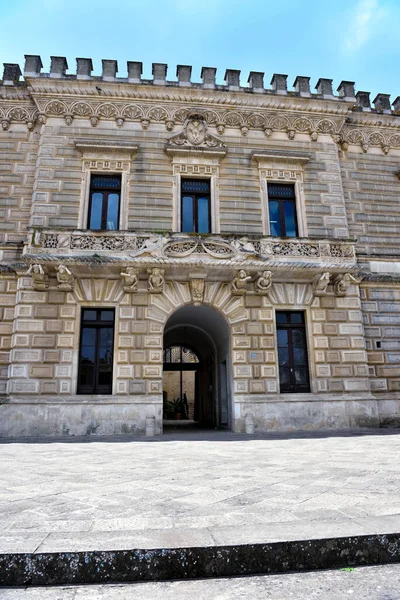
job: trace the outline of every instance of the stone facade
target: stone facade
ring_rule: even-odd
[[[163,348],[189,339],[204,365],[197,385],[208,424],[236,430],[276,431],[400,425],[400,246],[396,216],[400,211],[400,98],[391,107],[388,95],[378,94],[372,109],[366,91],[355,94],[353,82],[342,82],[334,96],[330,79],[320,79],[313,94],[307,77],[296,77],[295,91],[287,91],[286,75],[273,75],[271,88],[264,88],[263,73],[250,73],[249,87],[240,87],[239,71],[226,71],[224,86],[215,84],[215,69],[202,68],[202,83],[190,82],[191,67],[178,66],[177,81],[166,81],[167,65],[153,64],[153,80],[141,79],[141,63],[128,62],[128,78],[116,78],[116,61],[103,61],[103,76],[94,78],[90,59],[77,59],[77,75],[69,75],[65,58],[52,57],[50,74],[42,74],[40,57],[27,55],[23,81],[18,65],[5,65],[0,100],[0,436],[115,434],[144,433],[149,419],[161,434],[163,413]],[[111,307],[115,312],[111,393],[83,394],[78,385],[82,309]],[[277,334],[277,312],[302,312],[307,343],[309,391],[281,392]],[[92,175],[119,175],[120,179],[119,227],[115,230],[88,230]],[[181,183],[187,178],[210,182],[210,233],[189,234],[182,231]],[[270,228],[268,184],[288,184],[294,191],[297,228],[296,237],[277,237]]]

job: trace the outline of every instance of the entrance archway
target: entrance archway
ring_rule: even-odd
[[[201,427],[215,427],[230,428],[232,420],[230,398],[231,394],[230,377],[230,338],[228,325],[224,317],[216,310],[207,306],[183,306],[174,312],[167,321],[164,331],[163,408],[164,423],[170,424],[171,420],[184,417],[187,423],[197,424]]]

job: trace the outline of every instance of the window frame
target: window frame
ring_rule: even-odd
[[[309,341],[307,321],[307,314],[305,310],[299,310],[284,309],[275,311],[276,348],[279,383],[279,393],[283,394],[304,393],[308,394],[312,392],[312,381],[311,366],[309,354]],[[307,374],[307,380],[306,384],[298,385],[295,382],[290,384],[286,389],[282,389],[282,384],[280,378],[279,345],[278,344],[278,330],[284,330],[289,331],[288,340],[288,350],[289,360],[290,378],[293,379],[295,366],[293,352],[293,344],[292,333],[295,329],[303,331],[305,340],[304,347],[306,360],[305,361],[305,366]],[[294,314],[302,314],[302,323],[297,324],[289,322],[288,324],[278,323],[277,315],[281,313]]]
[[[296,193],[295,184],[293,183],[274,182],[268,181],[267,184],[268,206],[268,214],[270,230],[270,235],[273,237],[280,237],[299,238],[299,230],[297,212]],[[293,204],[294,208],[294,214],[295,236],[287,236],[285,213],[284,215],[284,202],[289,202]],[[281,234],[278,236],[274,236],[271,232],[270,205],[271,202],[278,202],[278,210]],[[270,194],[269,187],[274,185],[285,186],[293,188],[293,197],[275,196]]]
[[[99,306],[82,306],[81,311],[78,354],[78,367],[76,393],[78,395],[112,395],[114,386],[115,348],[116,320],[116,312],[115,307]],[[83,338],[83,329],[89,327],[96,330],[95,351],[95,355],[93,368],[95,374],[94,383],[91,390],[86,389],[90,386],[83,386],[80,381],[82,370],[81,354]],[[111,352],[112,356],[111,371],[111,380],[109,386],[99,389],[98,379],[99,371],[99,351],[100,339],[99,330],[103,328],[109,328],[112,326],[113,330]],[[112,311],[113,317],[112,321],[101,320],[100,314],[102,310]],[[96,311],[97,315],[95,320],[84,320],[84,312],[89,310]]]
[[[267,236],[271,236],[271,231],[269,215],[268,194],[267,187],[268,183],[273,183],[294,184],[298,237],[308,237],[304,188],[303,182],[305,170],[308,162],[311,156],[305,152],[291,150],[287,153],[284,151],[273,149],[263,151],[258,151],[253,153],[253,159],[257,162],[259,175],[261,198],[261,207],[263,234]]]
[[[190,177],[181,177],[180,182],[180,228],[182,233],[212,233],[211,204],[211,178],[203,177],[198,178]],[[198,200],[201,198],[207,198],[208,202],[208,232],[198,232]],[[192,201],[193,215],[194,231],[189,232],[183,230],[183,222],[184,218],[183,211],[183,197],[191,197]],[[208,193],[194,192],[183,192],[182,188],[184,181],[189,181],[198,182],[196,181],[208,181],[210,189]]]
[[[121,200],[122,192],[122,177],[121,173],[101,173],[91,172],[90,176],[88,209],[87,220],[87,229],[91,231],[120,231]],[[103,227],[104,224],[107,225],[107,219],[109,195],[113,193],[118,193],[119,195],[118,204],[117,229],[107,229],[107,226]],[[100,229],[92,229],[90,226],[93,197],[94,193],[102,193],[103,197],[101,221],[101,225]],[[118,177],[120,181],[120,184],[118,189],[105,186],[97,189],[93,189],[92,184],[92,179],[97,176],[107,179],[110,179]],[[106,202],[105,199],[105,193],[106,195]]]
[[[215,234],[220,233],[219,189],[219,159],[203,157],[191,161],[188,158],[180,156],[173,156],[173,204],[172,227],[172,232],[182,233],[181,228],[182,219],[181,212],[181,178],[194,179],[208,179],[210,182],[210,216],[211,220],[210,233]]]

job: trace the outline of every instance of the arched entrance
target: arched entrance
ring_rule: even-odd
[[[170,424],[175,419],[183,420],[189,424],[197,424],[201,427],[215,427],[230,428],[232,418],[230,396],[230,350],[229,327],[223,316],[213,308],[206,306],[184,306],[175,311],[168,320],[164,329],[163,380],[163,412],[164,424]]]

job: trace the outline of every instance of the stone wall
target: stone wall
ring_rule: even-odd
[[[365,154],[352,148],[347,152],[343,154],[340,163],[350,235],[357,237],[357,254],[373,257],[381,257],[385,260],[400,257],[400,226],[398,222],[400,214],[399,196],[400,192],[400,184],[398,179],[400,152],[393,150],[389,156],[384,156],[380,153]]]

